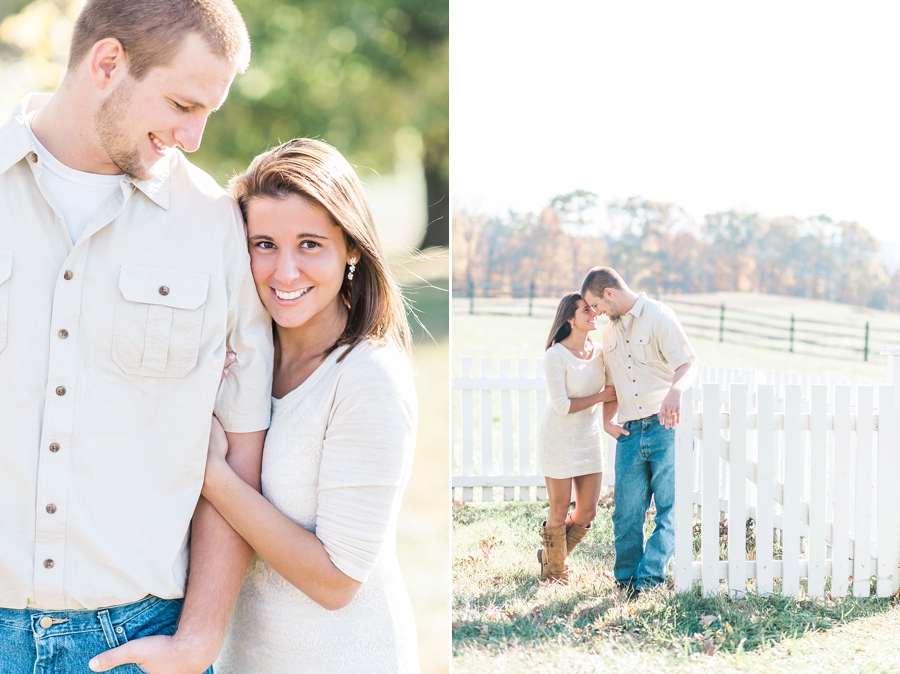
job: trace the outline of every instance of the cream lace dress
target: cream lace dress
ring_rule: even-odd
[[[544,369],[548,387],[549,401],[540,424],[538,440],[538,450],[542,474],[547,477],[561,479],[604,471],[602,447],[602,409],[600,404],[569,415],[570,398],[580,398],[597,393],[605,384],[605,374],[601,346],[595,343],[592,357],[588,360],[579,359],[561,344],[557,343],[545,352]]]
[[[272,423],[265,442],[262,469],[262,490],[267,499],[298,524],[318,535],[335,566],[363,584],[348,607],[328,612],[283,578],[255,554],[243,584],[223,650],[215,666],[216,674],[381,673],[419,672],[415,623],[395,552],[395,528],[402,492],[410,473],[415,438],[416,400],[411,368],[405,355],[393,347],[378,346],[366,341],[357,345],[341,363],[336,362],[344,347],[331,354],[301,386],[273,402]]]

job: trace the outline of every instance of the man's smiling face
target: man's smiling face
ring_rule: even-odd
[[[163,157],[169,148],[178,147],[187,152],[198,150],[208,116],[224,103],[236,72],[234,66],[212,52],[202,37],[192,33],[186,36],[178,52],[168,64],[151,69],[142,80],[136,80],[126,73],[103,101],[95,117],[97,137],[108,161],[122,172],[139,179],[149,179],[153,165]]]

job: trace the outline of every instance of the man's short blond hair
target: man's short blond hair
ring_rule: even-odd
[[[581,288],[581,295],[583,296],[589,291],[598,297],[602,296],[605,288],[613,288],[619,290],[624,290],[628,288],[623,279],[615,270],[609,267],[602,267],[598,266],[592,268],[583,280]]]
[[[108,38],[115,38],[123,44],[130,74],[139,81],[153,68],[167,65],[174,57],[188,34],[195,33],[204,38],[212,52],[232,64],[237,72],[244,72],[250,63],[250,41],[246,26],[237,8],[231,0],[88,0],[76,20],[70,48],[68,68],[72,69],[81,63],[98,41]]]

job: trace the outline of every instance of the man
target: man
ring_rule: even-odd
[[[613,515],[616,556],[614,571],[617,585],[628,592],[643,591],[664,582],[667,565],[674,551],[674,426],[679,421],[683,393],[689,390],[696,376],[696,356],[679,321],[670,307],[632,291],[617,272],[607,267],[593,267],[584,279],[581,292],[584,299],[597,313],[606,315],[610,320],[602,332],[606,371],[606,385],[615,385],[617,400],[603,405],[604,429],[617,440],[615,467],[615,509]],[[655,528],[645,546],[643,528],[652,495],[656,505]],[[618,424],[612,420],[618,414]]]
[[[200,496],[212,411],[229,431],[229,461],[248,483],[258,486],[262,441],[269,419],[271,327],[254,289],[238,207],[210,178],[189,163],[180,152],[197,150],[208,115],[223,104],[234,76],[249,64],[249,40],[242,18],[230,0],[89,0],[76,22],[66,76],[53,96],[29,95],[0,129],[0,647],[3,672],[87,672],[135,662],[153,674],[201,674],[215,660],[250,553],[246,545]],[[231,375],[218,387],[227,348],[239,354]]]

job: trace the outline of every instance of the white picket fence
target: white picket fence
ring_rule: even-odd
[[[715,594],[725,579],[733,596],[744,593],[751,578],[757,593],[771,593],[774,579],[781,579],[781,594],[796,595],[802,577],[811,596],[822,596],[828,578],[832,597],[847,595],[851,576],[853,595],[868,595],[870,577],[877,577],[877,596],[890,596],[900,587],[900,504],[894,484],[900,470],[900,392],[889,386],[780,373],[704,367],[676,432],[676,539],[674,572],[677,591],[687,591],[698,579],[704,594]],[[460,377],[454,378],[454,472],[452,480],[454,498],[470,502],[480,492],[481,501],[492,501],[495,488],[502,488],[505,500],[547,498],[536,454],[537,427],[546,405],[546,388],[541,361],[518,360],[514,376],[511,359],[499,359],[496,377],[492,359],[481,358],[479,376],[474,375],[472,358],[460,359]],[[888,383],[900,384],[900,349],[888,352]],[[605,485],[613,484],[615,442],[607,437]],[[754,520],[755,551],[748,560],[745,522]],[[694,522],[699,517],[700,561],[693,561]],[[720,525],[727,520],[727,549],[720,554]],[[781,559],[776,559],[776,542],[780,544]]]
[[[499,377],[493,375],[493,359],[481,357],[479,376],[473,374],[473,358],[465,357],[460,360],[460,377],[453,379],[452,388],[460,392],[454,410],[454,450],[455,466],[452,482],[453,492],[460,492],[461,501],[473,501],[475,488],[479,490],[482,501],[492,501],[494,487],[503,487],[503,500],[515,500],[517,488],[519,500],[546,499],[546,489],[536,452],[538,425],[546,407],[546,383],[541,360],[518,359],[516,374],[512,375],[512,360],[507,358],[499,359]],[[495,410],[500,411],[499,425],[495,423]],[[475,452],[477,434],[479,451]]]
[[[697,578],[704,594],[715,595],[725,579],[732,596],[742,596],[752,578],[756,593],[772,593],[774,579],[781,579],[781,594],[796,596],[805,577],[809,596],[824,596],[826,577],[831,579],[830,592],[833,597],[847,596],[850,580],[854,596],[869,596],[871,576],[877,577],[877,596],[890,596],[900,587],[900,514],[897,510],[896,481],[898,461],[897,398],[894,386],[859,386],[854,393],[850,386],[835,386],[831,395],[827,386],[809,386],[809,398],[803,398],[801,385],[785,385],[782,398],[769,383],[751,389],[745,384],[731,384],[725,403],[718,384],[704,384],[698,411],[684,405],[682,420],[676,430],[675,590],[689,591]],[[700,513],[700,561],[693,560],[695,506]],[[748,560],[745,524],[754,519],[755,544]],[[727,550],[720,552],[720,523],[727,518]],[[780,560],[773,554],[776,541],[780,543]]]

